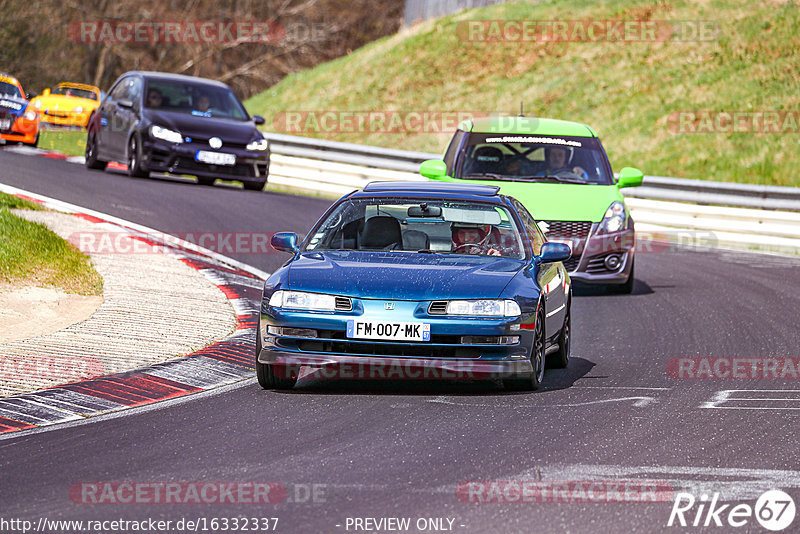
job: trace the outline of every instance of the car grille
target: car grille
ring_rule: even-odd
[[[547,224],[548,228],[546,235],[548,239],[559,238],[575,238],[584,239],[588,237],[593,223],[589,221],[541,221]]]
[[[383,342],[353,342],[345,340],[327,340],[297,339],[296,344],[298,349],[303,352],[342,354],[361,356],[384,356],[430,358],[479,358],[483,349],[476,347],[453,345],[410,344]],[[436,343],[435,338],[431,343]]]
[[[434,301],[429,305],[428,312],[431,315],[442,315],[446,314],[447,304],[448,306],[448,301]]]
[[[565,268],[568,272],[572,272],[576,270],[580,262],[580,255],[576,256],[572,256],[563,262]]]
[[[208,173],[215,171],[222,175],[229,176],[254,177],[254,173],[252,165],[238,164],[231,166],[225,166],[219,165],[214,167],[210,165],[198,162],[191,158],[179,157],[177,163],[176,168],[176,172],[185,172],[190,175],[193,171]]]
[[[352,300],[348,297],[335,297],[335,311],[352,311]]]

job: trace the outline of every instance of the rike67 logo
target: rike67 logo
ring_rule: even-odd
[[[704,494],[697,498],[689,493],[681,492],[676,494],[672,510],[666,526],[719,527],[740,528],[752,523],[753,517],[764,528],[771,531],[782,531],[793,523],[796,512],[795,504],[791,496],[780,490],[770,490],[759,496],[753,508],[748,504],[719,504],[719,493],[714,493],[710,501],[708,495]]]

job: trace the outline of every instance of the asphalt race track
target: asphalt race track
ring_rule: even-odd
[[[106,520],[121,519],[279,518],[278,532],[356,532],[354,518],[411,518],[411,533],[420,518],[445,518],[440,528],[460,532],[731,532],[731,528],[667,528],[673,499],[662,502],[474,503],[456,490],[470,482],[537,480],[554,481],[651,480],[682,491],[696,487],[695,495],[721,493],[727,504],[750,503],[766,490],[780,487],[800,505],[800,384],[799,380],[714,379],[675,379],[666,373],[669,360],[681,357],[798,357],[800,260],[743,253],[673,250],[637,255],[636,284],[633,296],[608,295],[601,291],[579,290],[574,301],[572,362],[567,370],[547,370],[544,389],[534,393],[508,393],[491,383],[372,381],[337,383],[308,381],[289,393],[263,392],[253,379],[228,388],[108,418],[0,440],[0,515],[5,518]],[[81,165],[0,151],[0,182],[43,194],[169,232],[306,232],[330,201],[279,194],[247,192],[229,187],[202,187],[175,179],[133,179],[119,173],[88,171]],[[75,496],[74,488],[86,482],[277,482],[288,492],[279,504],[224,503],[206,504],[90,504]],[[231,256],[270,272],[287,259],[283,254]],[[736,532],[766,532],[754,519]]]

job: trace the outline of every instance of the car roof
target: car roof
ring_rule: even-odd
[[[373,196],[376,194],[403,195],[417,196],[422,195],[434,196],[441,195],[450,198],[477,199],[486,200],[492,198],[500,202],[499,191],[501,187],[493,185],[460,183],[410,181],[406,182],[400,181],[384,181],[380,182],[371,182],[361,191],[354,193],[353,197]]]
[[[216,80],[205,78],[170,73],[151,71],[130,71],[123,74],[123,75],[139,75],[146,79],[153,79],[170,80],[188,83],[201,83],[215,85],[219,87],[228,88],[228,86],[224,83]]]
[[[595,132],[590,126],[580,123],[555,119],[530,117],[495,116],[491,117],[465,120],[459,125],[459,129],[467,132],[509,134],[536,134],[587,137],[598,137]]]

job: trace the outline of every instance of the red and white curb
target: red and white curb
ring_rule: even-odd
[[[228,385],[254,376],[254,343],[259,314],[263,281],[268,277],[267,273],[189,242],[175,238],[164,241],[161,232],[105,214],[9,186],[0,183],[0,190],[43,205],[51,209],[72,214],[100,225],[113,225],[133,238],[161,247],[204,275],[225,294],[236,312],[237,330],[227,338],[186,356],[125,372],[91,378],[35,392],[0,399],[0,434],[13,433],[119,411]]]

